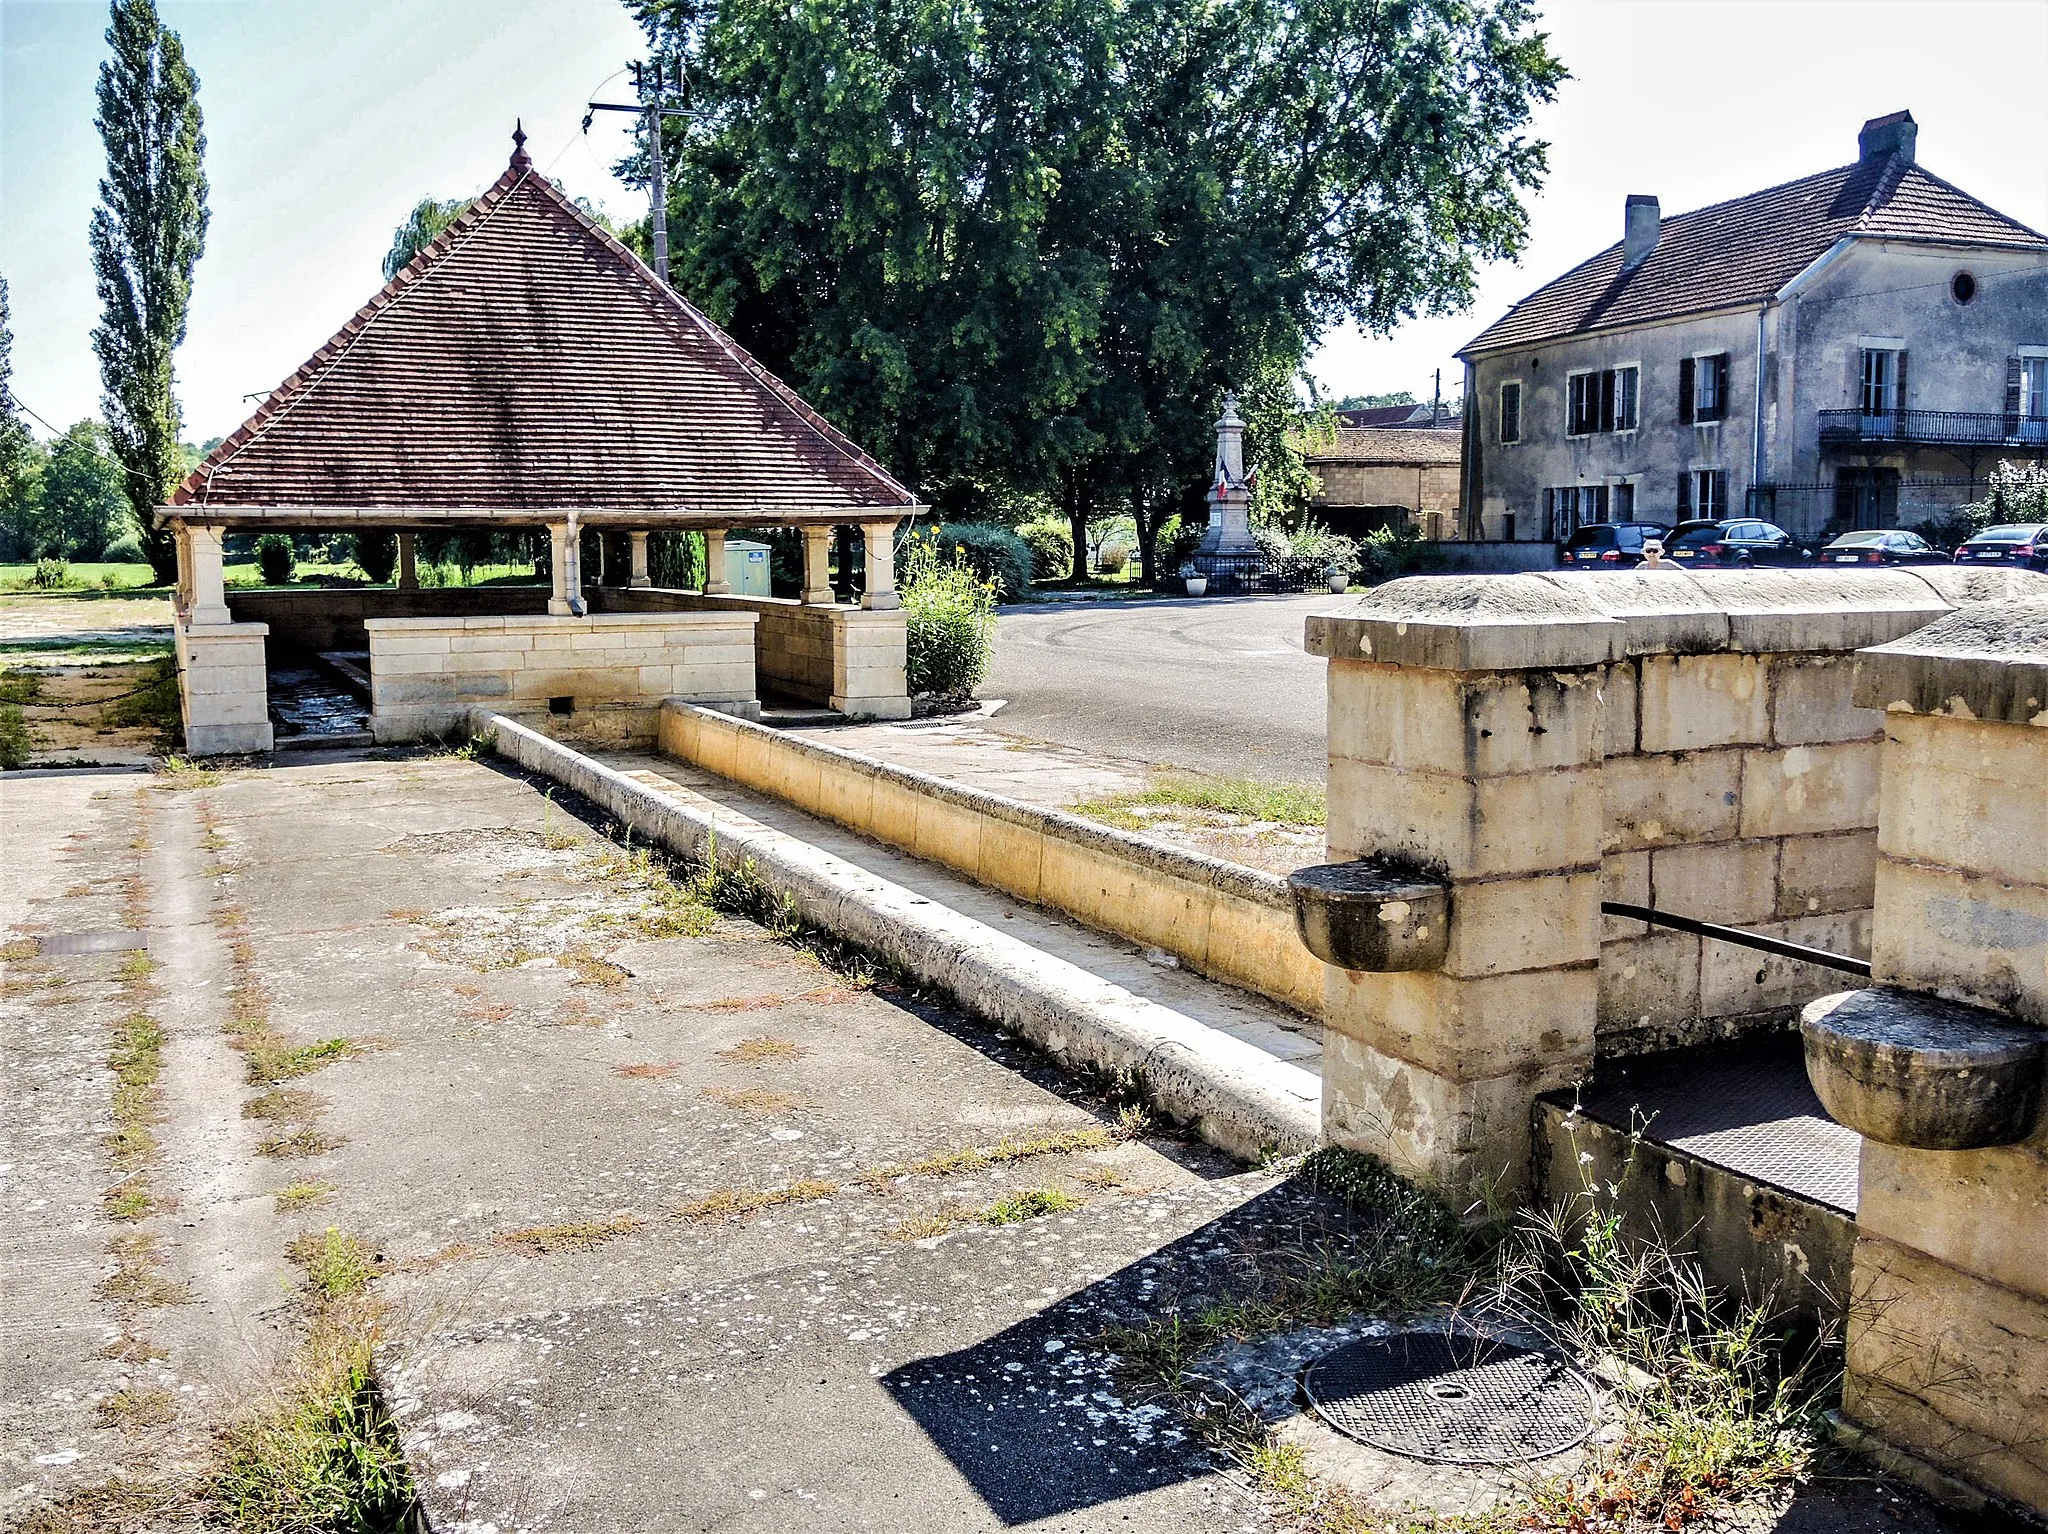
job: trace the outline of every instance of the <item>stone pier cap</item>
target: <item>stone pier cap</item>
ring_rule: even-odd
[[[1869,650],[1857,659],[1854,699],[1857,706],[2024,725],[2048,726],[2048,595],[1985,602],[1947,615],[1905,638]]]
[[[1901,639],[1972,603],[2029,608],[2048,599],[2048,575],[2019,570],[1919,567],[1894,569],[1648,570],[1405,577],[1385,584],[1344,605],[1306,618],[1306,650],[1329,659],[1461,671],[1572,670],[1649,654],[1849,652]]]

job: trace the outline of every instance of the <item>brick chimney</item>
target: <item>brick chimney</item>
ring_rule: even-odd
[[[1858,136],[1859,161],[1868,161],[1902,155],[1908,164],[1915,160],[1917,125],[1908,110],[1900,111],[1867,121]]]
[[[1622,272],[1630,272],[1643,263],[1655,248],[1660,235],[1661,217],[1659,200],[1655,195],[1633,194],[1626,197],[1624,247]]]

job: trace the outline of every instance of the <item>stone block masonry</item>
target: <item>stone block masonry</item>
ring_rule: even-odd
[[[1584,1080],[1597,1056],[1664,1048],[1788,1022],[1803,1002],[1841,987],[1834,972],[1599,914],[1602,899],[1645,905],[1863,957],[1871,952],[1871,906],[1888,881],[1930,903],[1953,897],[1930,861],[1880,858],[1878,831],[1886,714],[1854,691],[1855,650],[1900,639],[1966,603],[2048,590],[2048,576],[1949,570],[1572,573],[1411,579],[1389,583],[1348,607],[1308,619],[1308,649],[1329,659],[1329,858],[1391,857],[1450,886],[1450,953],[1440,971],[1382,975],[1326,970],[1326,1132],[1458,1195],[1519,1189],[1528,1169],[1530,1100],[1540,1091]],[[1941,928],[1923,922],[1914,941],[1935,944]]]
[[[197,756],[269,752],[275,744],[267,707],[266,625],[255,623],[195,624],[181,619],[174,627],[186,751]]]
[[[754,614],[743,612],[655,612],[600,615],[368,619],[373,729],[380,743],[446,735],[464,727],[471,707],[482,702],[508,714],[592,716],[593,732],[612,739],[652,741],[657,706],[671,697],[732,707],[754,706]]]

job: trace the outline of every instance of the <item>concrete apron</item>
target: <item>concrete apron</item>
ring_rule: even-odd
[[[497,754],[574,789],[614,815],[638,836],[694,861],[712,857],[723,870],[751,865],[754,875],[793,904],[803,920],[899,967],[981,1017],[1030,1040],[1058,1058],[1109,1072],[1129,1072],[1158,1109],[1193,1125],[1206,1141],[1245,1160],[1312,1149],[1321,1139],[1321,1081],[1309,1072],[788,835],[738,817],[718,817],[676,800],[502,715],[477,709],[470,722],[475,736],[493,739]]]

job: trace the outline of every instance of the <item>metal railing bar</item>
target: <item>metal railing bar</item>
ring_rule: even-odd
[[[1872,975],[1869,961],[1718,924],[1632,904],[1602,901],[1599,907],[1604,915],[1641,921],[1868,978]]]

